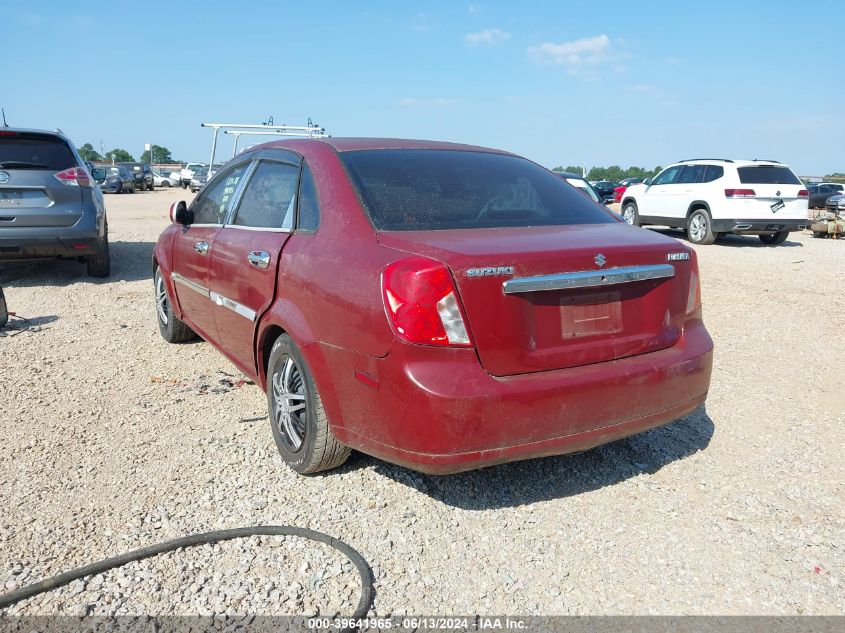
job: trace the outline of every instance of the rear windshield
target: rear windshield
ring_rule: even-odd
[[[46,169],[57,172],[76,166],[76,161],[67,143],[58,137],[40,134],[13,134],[0,136],[0,168],[13,169]]]
[[[737,170],[741,184],[793,184],[800,185],[801,181],[798,178],[788,167],[782,166],[772,166],[765,165],[761,166],[757,166],[739,167]]]
[[[523,158],[482,152],[439,150],[363,150],[342,152],[340,156],[372,222],[377,230],[441,230],[450,229],[610,223],[615,221],[603,209],[557,176]]]

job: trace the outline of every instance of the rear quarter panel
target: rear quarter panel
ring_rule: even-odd
[[[256,342],[256,353],[261,354],[273,325],[285,330],[302,350],[325,401],[334,398],[330,393],[334,390],[333,368],[328,366],[320,352],[320,348],[329,347],[366,357],[382,357],[388,353],[393,337],[381,299],[380,273],[383,267],[398,257],[395,251],[379,247],[375,233],[364,212],[335,151],[328,145],[312,144],[299,148],[314,176],[320,207],[320,223],[316,233],[294,232],[282,251],[276,301],[262,320]],[[324,401],[332,421],[340,420],[340,411]],[[262,361],[258,364],[262,385],[266,379]]]

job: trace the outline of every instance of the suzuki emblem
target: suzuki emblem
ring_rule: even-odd
[[[604,266],[606,263],[606,258],[604,254],[600,253],[596,255],[594,260],[596,265],[600,268]]]

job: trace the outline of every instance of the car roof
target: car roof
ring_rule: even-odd
[[[295,139],[289,139],[272,141],[254,146],[250,150],[257,150],[274,148],[295,149],[304,145],[317,144],[328,145],[338,152],[362,150],[395,149],[415,149],[438,150],[467,151],[493,153],[505,155],[514,155],[508,152],[479,146],[439,141],[387,138],[341,137],[325,137],[327,138]]]
[[[586,180],[582,176],[571,172],[556,171],[555,174],[561,177],[565,178],[569,178],[581,180]]]
[[[788,167],[788,165],[774,160],[755,159],[751,160],[747,159],[732,159],[710,158],[703,158],[701,159],[687,159],[674,163],[670,166],[689,164],[720,165],[727,163],[731,164],[737,167],[754,166],[777,166]]]

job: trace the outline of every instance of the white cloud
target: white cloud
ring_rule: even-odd
[[[471,14],[475,14],[479,12],[480,10],[480,5],[478,4],[469,4],[467,8],[469,13]]]
[[[567,66],[571,69],[576,69],[584,65],[595,65],[609,60],[611,56],[611,40],[605,33],[597,36],[559,43],[545,42],[538,46],[528,47],[528,51],[537,61],[549,62],[559,65]]]
[[[497,28],[491,28],[479,32],[469,33],[464,37],[467,46],[491,45],[495,45],[503,43],[511,37],[511,33],[502,31]]]

